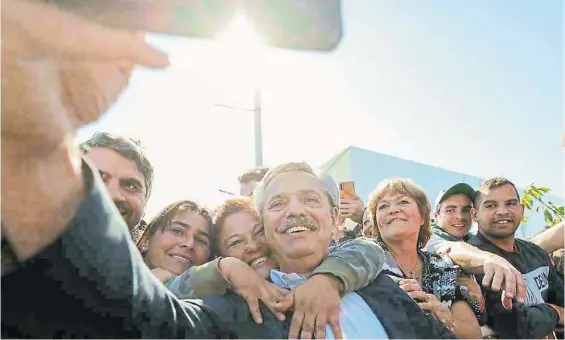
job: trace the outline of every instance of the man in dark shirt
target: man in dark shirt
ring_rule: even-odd
[[[473,245],[483,250],[491,252],[505,258],[523,274],[526,284],[527,297],[524,304],[518,304],[514,303],[511,309],[505,308],[501,300],[501,293],[486,290],[486,305],[488,316],[487,324],[497,336],[504,338],[543,338],[563,325],[564,283],[558,275],[550,258],[544,250],[530,242],[515,238],[515,233],[522,219],[524,208],[520,203],[519,195],[513,183],[503,178],[493,178],[486,181],[476,192],[474,218],[478,225],[478,234],[468,241]]]

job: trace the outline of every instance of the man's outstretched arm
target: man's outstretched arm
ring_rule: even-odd
[[[524,303],[526,294],[526,285],[521,273],[505,259],[495,254],[484,251],[464,242],[451,242],[448,241],[435,251],[439,254],[446,254],[467,273],[472,274],[484,274],[482,282],[482,287],[487,287],[495,291],[505,290],[505,296],[504,303],[507,308],[511,308],[513,298],[516,298],[518,302]]]
[[[11,293],[3,297],[2,308],[2,332],[4,336],[64,337],[164,337],[213,337],[219,330],[214,314],[194,303],[176,299],[150,272],[130,238],[127,228],[108,196],[98,175],[85,166],[82,171],[92,179],[91,189],[87,193],[84,201],[67,227],[57,239],[34,256],[19,263],[16,269],[2,277],[2,286]]]
[[[384,263],[384,251],[377,243],[370,239],[362,238],[350,240],[330,248],[329,253],[318,267],[314,269],[313,274],[330,274],[336,276],[342,281],[344,285],[342,294],[345,294],[365,287],[375,279],[382,270]]]
[[[2,297],[2,336],[7,337],[213,337],[216,331],[213,317],[195,303],[184,303],[177,300],[156,280],[145,266],[129,235],[124,222],[111,201],[99,176],[81,162],[80,154],[71,142],[76,130],[83,125],[97,120],[118,97],[128,82],[130,73],[135,65],[161,67],[167,64],[166,56],[147,45],[143,37],[131,32],[100,26],[45,3],[25,0],[4,0],[2,4],[2,78],[2,225],[3,247],[9,248],[15,256],[13,266],[2,275],[3,291],[10,292]]]
[[[564,221],[548,229],[529,239],[529,241],[537,245],[543,249],[549,254],[554,252],[565,247],[565,236],[564,232],[565,226],[565,221]]]

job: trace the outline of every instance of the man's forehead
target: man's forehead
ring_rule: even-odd
[[[132,160],[123,156],[117,152],[108,148],[98,147],[94,147],[87,153],[87,157],[91,160],[95,167],[104,172],[108,172],[111,176],[120,177],[133,177],[142,180],[144,177],[139,170],[134,160]]]
[[[517,198],[517,193],[513,186],[509,185],[510,184],[506,184],[501,186],[489,189],[487,188],[481,189],[477,191],[482,197],[482,201],[489,199],[489,200],[496,199],[506,199]]]
[[[300,171],[290,171],[276,176],[268,185],[265,191],[267,198],[280,195],[287,195],[307,191],[315,191],[319,193],[324,193],[324,187],[322,181],[316,176],[306,172]]]
[[[442,202],[443,207],[444,206],[451,206],[468,205],[472,205],[472,203],[471,198],[464,194],[456,194],[445,198]]]

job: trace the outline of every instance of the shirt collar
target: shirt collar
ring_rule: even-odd
[[[302,283],[306,281],[306,278],[296,273],[284,273],[276,269],[272,269],[270,275],[271,281],[275,284],[283,288],[292,289]]]
[[[477,231],[477,237],[482,241],[491,245],[495,247],[501,251],[505,253],[511,254],[520,252],[515,238],[513,245],[513,251],[510,252],[503,249],[499,247],[495,244],[493,243],[485,236],[479,231],[478,233]]]

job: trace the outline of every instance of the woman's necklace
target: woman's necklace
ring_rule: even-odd
[[[396,261],[399,267],[403,270],[405,274],[408,273],[410,274],[410,278],[412,279],[419,280],[420,278],[420,277],[416,275],[419,265],[419,261],[417,261],[415,266],[414,269],[409,269],[401,264],[397,261]]]

